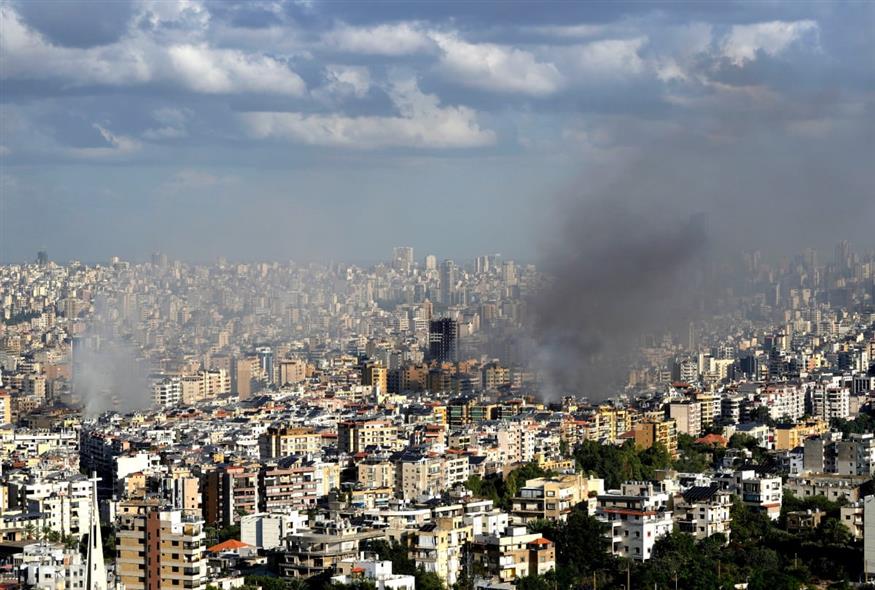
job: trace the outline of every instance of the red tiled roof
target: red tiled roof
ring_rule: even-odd
[[[220,553],[226,551],[231,551],[251,547],[253,546],[234,539],[230,539],[208,548],[207,551],[211,553]]]
[[[726,439],[722,436],[718,434],[709,434],[699,438],[695,442],[699,444],[714,445],[725,447],[728,443]]]

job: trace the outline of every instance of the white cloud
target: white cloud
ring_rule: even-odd
[[[399,56],[430,51],[434,49],[434,43],[425,30],[417,23],[402,22],[395,24],[384,24],[371,27],[356,27],[343,25],[327,33],[323,38],[323,43],[328,47],[348,52],[390,56]]]
[[[202,45],[177,45],[169,48],[168,54],[175,76],[190,89],[205,93],[254,92],[267,92],[297,96],[303,94],[306,89],[304,81],[284,64],[268,56],[256,54],[246,54],[240,51],[227,49],[217,49]]]
[[[538,61],[532,53],[517,48],[490,44],[474,44],[463,41],[454,34],[433,33],[432,37],[441,49],[440,68],[447,77],[468,86],[493,91],[519,93],[540,96],[554,93],[563,85],[563,78],[554,64]]]
[[[324,88],[329,94],[343,96],[353,96],[357,98],[361,98],[367,95],[371,87],[371,77],[369,69],[363,66],[329,65],[325,70],[326,84]]]
[[[641,74],[647,67],[639,52],[648,41],[646,37],[636,37],[628,39],[605,39],[571,47],[564,51],[570,62],[569,66],[579,73],[587,76],[610,77],[623,77]]]
[[[493,144],[496,138],[492,131],[480,128],[473,110],[460,106],[441,106],[436,96],[422,93],[415,80],[395,81],[389,93],[399,116],[370,116],[352,117],[338,114],[308,115],[299,113],[255,112],[242,115],[242,119],[249,135],[256,139],[273,138],[287,139],[305,144],[365,149],[391,147],[436,148],[458,148],[479,147]]]
[[[0,76],[4,79],[19,77],[29,79],[57,79],[76,84],[97,84],[118,85],[142,83],[149,80],[153,74],[145,54],[138,46],[117,44],[88,49],[69,48],[52,45],[39,34],[28,28],[10,5],[0,6],[0,52],[3,56],[3,67],[0,71]]]
[[[684,25],[671,26],[660,32],[649,40],[648,48],[658,48],[650,60],[658,78],[663,82],[680,81],[693,81],[699,78],[698,62],[713,49],[713,27],[706,23],[697,22]]]
[[[55,46],[24,25],[16,12],[10,6],[0,6],[0,51],[3,55],[2,78],[54,79],[76,86],[96,84],[114,86],[138,85],[153,82],[170,82],[196,92],[209,93],[260,92],[297,96],[306,92],[306,86],[302,79],[282,62],[269,56],[232,49],[217,49],[204,44],[178,44],[165,46],[142,34],[126,37],[115,44],[86,49]]]
[[[799,21],[775,21],[733,26],[722,42],[721,47],[722,54],[735,64],[740,65],[747,61],[754,61],[759,51],[771,56],[781,53],[795,43],[805,39],[812,39],[815,46],[818,42],[817,38],[819,29],[818,24],[810,19]]]
[[[198,0],[138,0],[139,9],[138,21],[141,26],[147,26],[153,29],[164,28],[183,30],[189,35],[194,32],[204,31],[210,26],[211,16],[204,3]]]

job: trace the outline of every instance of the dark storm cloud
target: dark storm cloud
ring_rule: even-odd
[[[119,40],[125,33],[129,22],[133,14],[133,3],[126,0],[66,0],[60,1],[37,0],[16,2],[15,7],[28,24],[45,36],[52,43],[68,47],[86,48],[109,44]]]

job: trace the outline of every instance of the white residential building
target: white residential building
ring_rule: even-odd
[[[672,512],[668,508],[669,494],[655,491],[653,483],[628,482],[623,484],[621,490],[613,490],[598,496],[597,518],[610,525],[608,534],[611,541],[611,551],[615,555],[641,561],[649,559],[655,542],[673,530]]]
[[[783,496],[782,477],[759,477],[754,470],[742,470],[723,474],[716,477],[722,489],[732,492],[740,497],[743,503],[752,508],[764,512],[773,520],[779,519]]]
[[[86,582],[86,566],[79,551],[75,549],[65,549],[61,544],[47,544],[40,542],[23,546],[22,552],[14,556],[14,562],[19,582],[22,586],[36,590],[56,590],[60,588],[85,588]]]
[[[731,521],[730,511],[732,503],[732,495],[715,484],[708,486],[694,486],[675,496],[673,518],[680,531],[693,535],[697,539],[703,539],[715,534],[722,534],[729,538]]]
[[[331,581],[338,584],[351,584],[357,580],[363,579],[373,581],[376,590],[415,590],[415,577],[411,575],[393,574],[391,561],[380,561],[372,558],[368,558],[363,554],[357,559],[345,559],[337,563],[338,575],[332,576]]]

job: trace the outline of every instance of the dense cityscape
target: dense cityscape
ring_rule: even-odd
[[[458,263],[397,246],[386,261],[367,268],[346,264],[244,263],[186,264],[155,253],[147,263],[56,264],[42,251],[34,263],[2,266],[0,280],[4,322],[0,334],[3,393],[2,536],[8,582],[35,588],[311,588],[340,587],[494,589],[651,587],[734,588],[858,582],[875,573],[875,407],[875,256],[840,242],[826,263],[813,250],[773,264],[754,251],[739,261],[744,280],[720,293],[720,313],[689,323],[684,334],[646,334],[631,343],[626,382],[612,390],[545,392],[546,370],[524,352],[531,300],[543,279],[536,268],[494,254]]]

